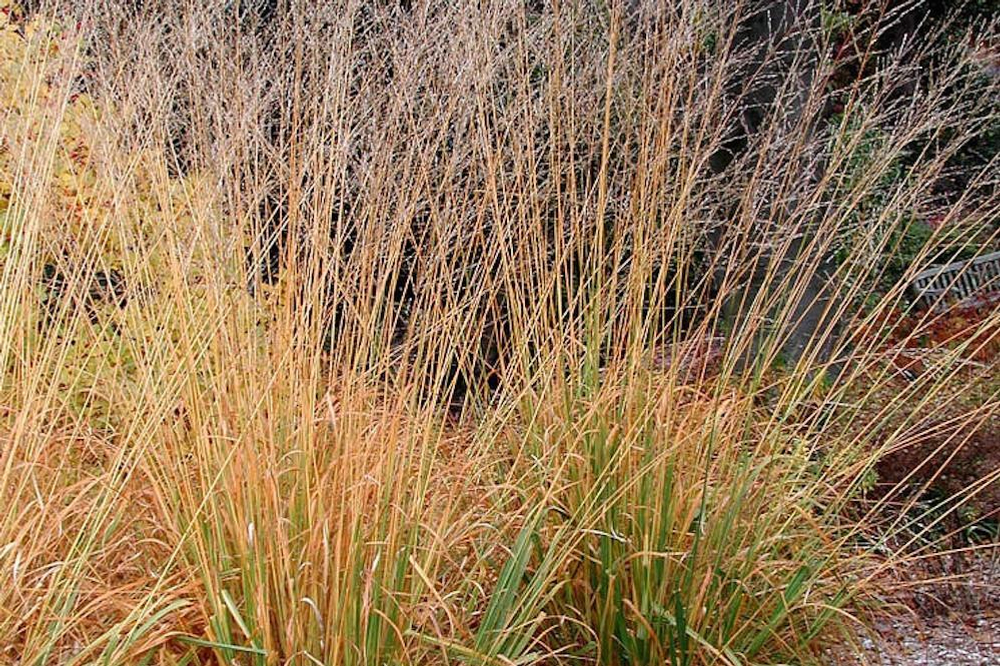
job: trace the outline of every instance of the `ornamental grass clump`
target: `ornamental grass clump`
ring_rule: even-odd
[[[718,2],[553,3],[144,3],[80,0],[25,11],[0,1],[0,105],[0,659],[20,664],[767,663],[814,661],[824,643],[848,636],[879,575],[912,552],[870,546],[880,514],[857,505],[879,455],[916,438],[938,405],[956,403],[955,378],[984,399],[959,411],[955,430],[995,415],[994,361],[969,371],[969,353],[996,340],[996,312],[888,402],[869,400],[891,389],[900,343],[879,325],[892,310],[912,308],[907,282],[924,267],[962,252],[959,226],[988,245],[997,239],[996,162],[964,169],[969,189],[939,197],[955,153],[998,123],[997,82],[973,67],[970,53],[935,41],[855,58],[883,58],[877,74],[838,84],[844,57],[819,14]],[[929,215],[940,221],[887,288],[885,274],[902,233]],[[885,25],[875,20],[853,37],[873,49]],[[925,49],[937,58],[933,72],[910,67]],[[929,312],[907,339],[916,342],[937,315]]]

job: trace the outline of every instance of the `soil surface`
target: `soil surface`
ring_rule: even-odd
[[[993,666],[1000,663],[1000,616],[995,615],[959,616],[929,622],[910,617],[896,617],[885,621],[883,625],[877,628],[878,634],[874,639],[865,636],[861,641],[862,654],[856,663],[883,666]]]
[[[868,620],[869,630],[859,628],[852,643],[828,651],[823,662],[838,666],[869,664],[877,666],[1000,666],[1000,415],[995,404],[1000,391],[1000,330],[983,324],[997,308],[993,302],[954,310],[929,318],[925,313],[884,323],[895,329],[886,351],[890,365],[897,371],[881,392],[866,397],[873,413],[896,396],[918,387],[912,396],[914,406],[903,445],[883,455],[876,468],[877,482],[867,499],[878,505],[878,521],[898,528],[886,550],[904,553],[901,563],[877,575],[881,605]],[[919,386],[931,377],[933,355],[965,343],[969,352],[960,361],[968,366],[951,377],[933,399],[924,402]],[[951,510],[954,498],[966,496],[971,488],[976,490],[959,509]]]
[[[825,652],[823,663],[832,666],[995,666],[1000,663],[1000,545],[970,553],[943,556],[887,574],[883,583],[885,608],[870,622],[871,630],[858,629],[853,644],[840,646]],[[948,569],[958,578],[952,581],[938,580]]]

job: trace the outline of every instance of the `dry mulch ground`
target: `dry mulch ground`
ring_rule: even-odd
[[[915,557],[881,576],[883,606],[873,623],[873,632],[858,632],[855,646],[843,646],[827,654],[829,664],[869,664],[881,666],[972,666],[1000,664],[1000,476],[1000,414],[986,414],[974,425],[957,430],[948,426],[949,420],[996,400],[1000,386],[996,372],[1000,355],[1000,335],[979,325],[992,312],[993,304],[961,308],[930,317],[921,314],[889,323],[896,326],[888,347],[898,350],[888,358],[900,371],[887,388],[887,399],[907,389],[927,368],[921,357],[971,341],[966,358],[970,368],[955,375],[942,395],[963,396],[942,409],[922,408],[927,414],[916,414],[922,434],[907,445],[884,455],[877,467],[878,484],[868,499],[874,501],[891,496],[880,511],[885,521],[910,524],[890,545],[890,550],[904,546]],[[978,484],[979,489],[960,511],[947,512],[948,501]],[[980,483],[992,475],[992,483]]]
[[[962,578],[951,583],[939,581],[919,582],[933,576],[932,569],[942,568],[942,563],[929,560],[926,567],[920,566],[887,576],[884,612],[874,619],[871,632],[858,630],[854,646],[841,646],[827,653],[826,663],[837,666],[860,665],[889,666],[992,666],[1000,663],[1000,548],[962,556],[963,563],[956,567],[953,562],[944,563],[943,568],[954,568]]]

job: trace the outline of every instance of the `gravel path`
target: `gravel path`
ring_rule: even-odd
[[[1000,616],[938,618],[931,622],[909,617],[898,617],[886,622],[886,626],[876,628],[879,634],[877,641],[867,637],[861,639],[862,655],[854,661],[846,661],[841,663],[869,664],[875,666],[993,666],[1000,664]]]
[[[930,582],[905,593],[900,587],[890,597],[902,610],[897,614],[876,620],[871,632],[858,632],[856,646],[842,646],[827,653],[826,663],[830,666],[1000,666],[1000,569],[995,554],[984,553],[977,557],[965,559],[960,568],[969,585],[945,586],[940,583]],[[915,578],[920,579],[920,572],[911,572]]]

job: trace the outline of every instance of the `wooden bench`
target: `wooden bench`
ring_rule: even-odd
[[[976,297],[1000,291],[1000,252],[994,252],[969,260],[955,262],[941,266],[932,266],[916,275],[913,280],[912,286],[919,303],[926,307],[940,310],[955,302],[960,303]]]

